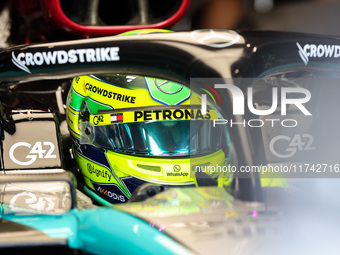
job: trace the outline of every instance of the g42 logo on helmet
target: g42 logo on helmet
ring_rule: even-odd
[[[37,158],[41,158],[48,159],[54,158],[58,157],[54,154],[51,153],[53,153],[55,149],[55,145],[51,142],[36,142],[33,146],[29,143],[25,142],[19,142],[12,145],[12,146],[9,151],[9,155],[11,160],[15,163],[19,165],[30,165],[34,163],[37,159]],[[30,150],[25,158],[29,160],[26,161],[21,161],[17,159],[15,155],[16,150],[21,147],[25,147],[30,149]],[[48,148],[48,150],[43,149],[43,146]]]
[[[103,115],[97,115],[93,117],[93,123],[94,125],[98,125],[100,123],[104,122],[104,118]]]

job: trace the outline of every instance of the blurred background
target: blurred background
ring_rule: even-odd
[[[98,26],[102,28],[106,26],[116,26],[135,25],[139,23],[147,24],[161,22],[166,28],[178,31],[209,28],[241,30],[272,30],[298,32],[331,35],[339,35],[339,19],[340,0],[194,0],[188,1],[184,0],[128,0],[122,1],[112,0],[0,0],[0,47],[6,47],[11,45],[35,42],[40,42],[64,40],[98,36],[90,33],[84,34],[75,33],[57,20],[63,15],[76,24],[84,26]],[[183,14],[177,15],[178,21],[166,23],[162,22],[172,16],[185,1],[189,4],[183,8]],[[62,15],[58,13],[53,15],[55,2],[61,5]],[[106,35],[118,34],[118,31],[105,34]]]
[[[244,30],[273,30],[299,32],[334,35],[339,35],[339,17],[340,1],[336,0],[241,0],[191,0],[191,4],[186,16],[174,27],[177,29],[185,29],[214,28]]]

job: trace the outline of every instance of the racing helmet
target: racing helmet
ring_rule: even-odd
[[[209,105],[205,115],[201,110],[201,98],[187,87],[178,83],[151,77],[116,74],[92,75],[74,77],[67,100],[67,122],[73,141],[73,150],[75,159],[85,181],[85,191],[100,204],[117,203],[127,202],[136,188],[143,184],[148,183],[179,187],[195,186],[195,177],[193,171],[197,165],[202,166],[227,165],[231,154],[229,136],[226,128],[221,125],[213,126],[213,119],[219,118],[219,112]],[[216,179],[220,176],[211,176]]]
[[[153,77],[147,77],[135,75],[113,74],[97,74],[80,76],[73,79],[67,100],[67,123],[73,142],[73,153],[79,169],[84,179],[86,192],[97,202],[104,205],[127,202],[135,190],[144,184],[151,184],[178,187],[185,187],[198,185],[194,172],[197,167],[222,166],[227,165],[231,154],[231,145],[226,125],[217,125],[213,128],[213,120],[222,117],[214,105],[209,104],[205,115],[201,110],[201,97],[182,84]],[[217,180],[220,186],[224,185],[228,180],[224,174],[213,173],[205,169],[210,178]],[[167,32],[173,31],[158,29],[130,31],[121,35]]]

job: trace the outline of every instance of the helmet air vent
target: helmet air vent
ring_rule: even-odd
[[[138,167],[142,169],[151,171],[156,172],[161,172],[161,167],[159,166],[147,165],[137,164],[137,168]]]

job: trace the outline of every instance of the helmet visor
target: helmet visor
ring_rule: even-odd
[[[149,156],[188,156],[206,154],[211,153],[223,148],[227,143],[228,139],[226,130],[220,125],[213,127],[213,120],[171,120],[169,121],[153,121],[145,122],[119,123],[111,125],[94,126],[87,122],[82,122],[80,126],[81,130],[81,143],[89,143],[99,147],[103,147],[116,152],[138,155]]]

